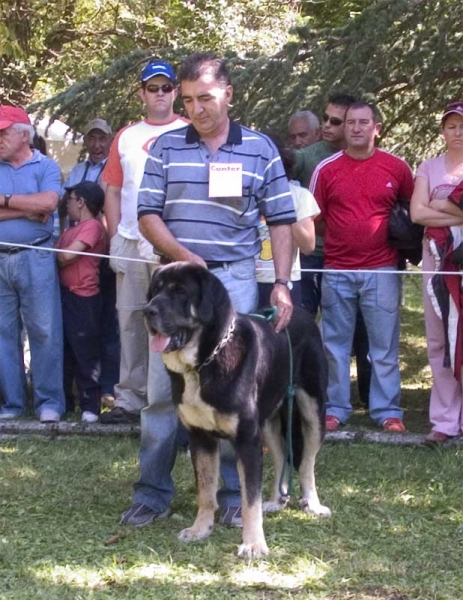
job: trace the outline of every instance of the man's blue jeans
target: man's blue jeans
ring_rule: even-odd
[[[329,365],[329,376],[327,414],[335,416],[341,423],[345,423],[351,415],[352,409],[350,398],[350,357],[358,307],[360,306],[368,334],[372,372],[369,399],[370,416],[379,426],[390,417],[403,418],[403,413],[400,407],[400,375],[398,359],[400,319],[399,311],[400,283],[400,275],[380,273],[385,270],[395,270],[395,266],[376,269],[376,273],[342,273],[324,272],[322,282],[322,332]]]
[[[177,450],[177,434],[178,420],[172,400],[170,380],[159,353],[149,352],[148,386],[148,406],[141,411],[141,443],[139,456],[140,468],[140,478],[134,485],[134,503],[140,502],[157,511],[164,511],[169,506],[175,491],[171,474],[175,461]],[[239,312],[248,313],[257,309],[258,297],[254,259],[232,263],[227,269],[220,268],[211,270],[222,282],[230,295],[233,306]],[[221,474],[223,481],[223,487],[218,494],[218,502],[221,507],[240,506],[240,488],[234,452],[229,442],[221,442]]]
[[[23,323],[29,336],[31,356],[31,368],[34,390],[34,407],[38,417],[44,408],[54,410],[60,415],[64,414],[65,404],[63,386],[63,345],[62,314],[55,254],[42,247],[32,250],[25,250],[12,254],[0,253],[0,388],[3,404],[0,410],[19,416],[24,413],[26,406],[26,382],[22,347],[20,339]]]

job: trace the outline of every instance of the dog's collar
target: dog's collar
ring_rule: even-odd
[[[225,334],[221,340],[217,345],[209,356],[197,369],[198,372],[204,367],[211,363],[215,358],[224,346],[232,339],[236,324],[236,319],[234,316]]]

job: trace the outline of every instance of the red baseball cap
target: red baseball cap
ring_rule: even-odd
[[[21,123],[31,125],[31,123],[28,115],[23,108],[7,105],[0,105],[0,130],[5,129],[15,123]]]
[[[455,102],[451,104],[446,107],[442,116],[441,121],[443,123],[447,116],[448,116],[452,114],[457,114],[461,116],[463,116],[463,101],[458,101],[460,102]]]

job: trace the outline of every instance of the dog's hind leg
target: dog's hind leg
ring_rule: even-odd
[[[303,438],[303,449],[302,460],[299,469],[299,474],[302,496],[299,505],[306,512],[322,516],[331,516],[331,510],[320,503],[315,482],[315,462],[317,454],[321,446],[323,434],[321,428],[318,404],[316,400],[301,389],[299,387],[296,393],[296,398],[301,415]]]
[[[198,494],[198,511],[195,521],[191,527],[186,529],[182,530],[178,536],[180,540],[189,542],[199,540],[208,537],[212,532],[214,525],[214,516],[217,509],[217,502],[216,498],[217,494],[219,473],[219,454],[218,441],[194,429],[190,431],[190,444]]]
[[[244,440],[238,436],[235,446],[238,460],[237,464],[241,487],[243,530],[243,541],[238,550],[238,556],[244,558],[258,558],[269,553],[265,538],[263,528],[262,493],[263,458],[262,445],[262,439],[260,435],[256,435]]]
[[[271,418],[267,420],[264,426],[264,442],[271,454],[274,468],[274,479],[271,498],[263,503],[263,513],[271,513],[283,510],[289,501],[289,497],[287,494],[288,484],[287,471],[285,477],[281,484],[283,495],[280,492],[280,483],[281,475],[283,471],[285,458],[284,453],[284,444],[283,440],[280,414],[279,412]]]

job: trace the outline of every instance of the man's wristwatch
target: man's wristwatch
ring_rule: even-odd
[[[293,284],[291,281],[283,279],[277,278],[274,283],[275,284],[273,285],[278,284],[285,286],[290,292],[293,288]]]
[[[8,208],[9,202],[12,196],[12,194],[4,194],[3,197],[4,207]]]

